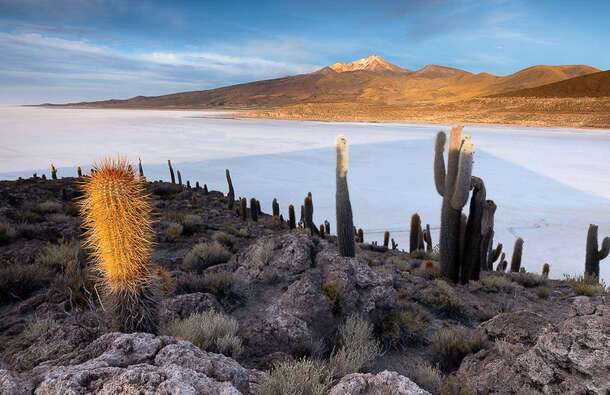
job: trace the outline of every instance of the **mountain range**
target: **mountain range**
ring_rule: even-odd
[[[543,65],[530,67],[506,76],[498,76],[488,73],[474,73],[454,68],[437,65],[429,65],[413,71],[391,64],[379,56],[373,55],[350,63],[336,63],[311,73],[287,77],[241,84],[207,90],[185,92],[151,97],[139,96],[125,100],[111,100],[95,102],[70,103],[79,106],[130,108],[251,108],[267,108],[306,103],[354,103],[384,105],[409,105],[415,103],[446,103],[524,90],[595,73],[601,71],[591,66],[581,65],[547,66]]]

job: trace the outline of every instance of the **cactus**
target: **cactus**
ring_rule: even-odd
[[[139,177],[144,178],[144,173],[142,165],[141,158],[138,158],[138,163]]]
[[[196,181],[195,185],[195,189],[197,190],[201,189],[200,185],[198,181]]]
[[[84,196],[80,203],[80,207],[86,230],[86,246],[91,249],[95,264],[102,275],[104,295],[107,300],[106,306],[112,315],[115,329],[126,332],[146,331],[156,333],[158,328],[158,305],[162,291],[158,279],[151,270],[150,260],[154,235],[151,224],[151,205],[147,195],[144,182],[135,178],[132,166],[120,158],[116,160],[105,159],[83,184]]]
[[[469,136],[461,137],[463,126],[452,127],[447,160],[447,168],[445,169],[444,151],[446,136],[444,132],[439,132],[436,139],[434,167],[436,189],[443,198],[441,217],[440,242],[440,263],[442,275],[454,282],[459,281],[460,269],[460,231],[462,220],[461,212],[468,198],[471,182],[471,176],[474,147]]]
[[[466,284],[471,280],[478,281],[480,277],[480,271],[483,263],[481,250],[482,244],[482,223],[486,201],[486,190],[483,180],[478,177],[471,177],[472,195],[469,208],[469,214],[466,227],[463,254],[461,260],[461,283]]]
[[[610,237],[605,237],[602,242],[602,247],[598,251],[598,225],[590,224],[588,231],[586,245],[585,275],[585,278],[594,279],[596,282],[599,278],[599,265],[600,261],[606,258],[610,251]]]
[[[42,174],[41,178],[43,179],[41,180],[47,180],[46,174]]]
[[[247,219],[247,202],[246,198],[242,198],[238,201],[240,201],[239,212],[239,216],[240,216],[242,220],[246,221]]]
[[[359,228],[357,234],[357,242],[362,243],[364,243],[364,233],[362,228]]]
[[[186,185],[187,188],[190,189],[191,189],[191,185],[189,180],[187,180]]]
[[[320,224],[319,229],[319,234],[322,239],[326,238],[325,237],[325,228],[323,224]]]
[[[77,166],[77,177],[80,178],[83,176],[81,167],[79,166]]]
[[[325,219],[324,224],[326,234],[330,236],[331,232],[330,223],[326,220]]]
[[[341,135],[336,137],[336,215],[337,223],[336,228],[339,251],[342,256],[347,257],[355,257],[355,243],[353,229],[353,218],[347,180],[347,175],[349,162],[347,137]]]
[[[304,200],[304,224],[305,228],[310,230],[314,234],[320,234],[318,229],[313,221],[313,203],[311,194],[310,192]]]
[[[258,216],[257,201],[255,198],[251,198],[250,201],[250,209],[251,219],[256,222],[257,220],[258,222]]]
[[[171,183],[173,184],[177,183],[176,182],[174,171],[170,160],[168,158],[168,164],[170,175]]]
[[[503,247],[502,243],[500,243],[495,247],[497,248],[491,248],[488,255],[487,268],[492,268],[494,263],[497,261],[500,256],[502,252]]]
[[[181,174],[181,173],[178,169],[177,174],[178,180],[178,184],[181,188],[183,186]]]
[[[508,263],[505,258],[506,256],[507,255],[503,252],[502,252],[497,266],[496,271],[500,271],[505,272],[507,267]]]
[[[258,215],[262,215],[262,211],[260,201],[258,200],[256,200],[256,210]]]
[[[548,279],[550,270],[550,266],[548,263],[544,263],[542,270],[542,276],[544,279]]]
[[[386,249],[389,248],[390,237],[390,233],[389,231],[385,231],[384,234],[383,245]]]
[[[392,250],[396,250],[398,246],[398,245],[392,237],[391,242],[392,246]]]
[[[412,215],[410,225],[410,248],[408,252],[413,253],[419,249],[421,242],[421,237],[422,232],[421,225],[421,220],[420,215],[416,213]]]
[[[289,207],[288,212],[289,210],[289,229],[295,229],[296,227],[296,219],[294,206],[291,204]]]
[[[235,193],[229,169],[226,169],[225,171],[227,183],[228,183],[228,191],[227,195],[228,203],[228,209],[233,209],[235,200]],[[207,193],[205,192],[205,188],[204,187],[204,193]]]
[[[481,221],[481,245],[480,249],[481,257],[481,269],[489,271],[493,270],[493,264],[498,258],[502,249],[501,244],[498,251],[493,251],[494,223],[494,218],[497,207],[495,203],[491,200],[486,200],[483,206],[483,213]]]
[[[57,175],[57,171],[56,167],[52,164],[51,165],[51,176],[52,180],[56,180],[58,179]]]
[[[522,251],[524,242],[522,238],[518,237],[515,243],[511,260],[511,272],[519,272],[521,268]]]
[[[275,217],[279,217],[280,213],[280,208],[279,203],[278,203],[276,198],[274,198],[272,204],[272,215]]]
[[[203,194],[206,195],[210,194],[209,193],[207,185],[208,184],[204,184],[203,190]]]
[[[422,239],[425,243],[426,245],[426,252],[428,253],[432,253],[433,249],[433,245],[431,231],[430,226],[431,225],[427,224],[425,229],[423,232]]]

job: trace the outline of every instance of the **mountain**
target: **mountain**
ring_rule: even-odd
[[[507,76],[497,76],[487,73],[474,74],[463,70],[437,65],[427,65],[415,71],[411,71],[388,62],[380,56],[373,55],[350,63],[336,63],[312,73],[235,85],[209,90],[185,92],[152,97],[139,96],[125,100],[111,100],[95,102],[71,103],[71,106],[112,108],[174,108],[197,109],[211,108],[250,109],[272,108],[300,104],[333,103],[348,103],[356,105],[374,105],[405,106],[417,103],[430,103],[435,104],[450,103],[535,87],[600,71],[590,66],[534,66]]]
[[[371,56],[354,61],[350,63],[336,63],[328,67],[334,71],[340,73],[356,71],[385,72],[402,73],[409,73],[409,70],[397,66],[388,62],[380,56],[376,55],[371,55]]]
[[[544,85],[538,87],[507,92],[502,94],[494,95],[491,97],[524,97],[547,98],[603,97],[610,97],[610,70],[576,77],[557,82]]]

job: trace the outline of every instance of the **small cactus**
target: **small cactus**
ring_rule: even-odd
[[[139,177],[144,178],[144,173],[142,165],[141,158],[138,158],[138,163]]]
[[[362,243],[364,243],[364,233],[362,228],[359,228],[358,231],[357,242]]]
[[[413,253],[419,249],[421,242],[422,229],[421,228],[421,220],[420,215],[416,213],[412,215],[410,225],[410,244],[409,253]]]
[[[200,189],[200,185],[198,181],[196,181],[195,185],[195,189],[198,190]]]
[[[550,267],[549,263],[544,263],[542,270],[542,276],[544,279],[548,279],[550,271]]]
[[[278,203],[276,198],[274,198],[272,204],[272,215],[275,217],[279,217],[280,213],[280,208],[279,203]]]
[[[171,183],[174,184],[176,183],[176,181],[173,166],[172,168],[171,160],[168,159],[168,166],[170,174]]]
[[[610,237],[605,237],[602,242],[602,247],[598,250],[598,225],[590,224],[588,231],[586,245],[585,274],[585,278],[595,279],[596,282],[599,278],[599,265],[600,261],[606,258],[610,251]]]
[[[178,184],[181,188],[183,186],[181,173],[178,169],[177,174],[178,180]]]
[[[239,213],[240,218],[245,221],[247,220],[247,202],[246,198],[241,198],[240,200]]]
[[[466,232],[464,242],[465,243],[461,261],[461,272],[460,279],[462,284],[466,284],[471,280],[478,281],[480,277],[480,271],[483,264],[481,247],[483,230],[482,225],[486,200],[486,189],[483,180],[478,177],[471,176],[471,181],[472,195],[469,208],[469,214],[466,227]]]
[[[186,185],[187,188],[190,189],[191,189],[191,185],[189,180],[187,180]]]
[[[523,247],[524,242],[522,238],[519,237],[515,242],[511,262],[511,266],[510,268],[511,272],[519,272],[521,268],[522,253]]]
[[[314,235],[319,233],[318,229],[313,221],[313,202],[311,193],[304,199],[304,221],[303,221],[305,228],[310,230]]]
[[[426,252],[428,253],[432,253],[433,249],[433,245],[431,231],[430,226],[431,225],[427,224],[425,229],[423,232],[423,236],[422,238],[426,245]]]
[[[289,229],[295,229],[296,227],[296,219],[294,206],[291,204],[289,207],[288,212],[289,210]]]
[[[398,242],[397,244],[393,238],[391,239],[392,249],[392,250],[396,250],[398,246]]]
[[[326,219],[324,222],[325,231],[327,235],[330,235],[331,233],[331,229],[330,224]]]
[[[322,239],[326,238],[325,237],[325,228],[323,224],[320,224],[319,229],[319,234]]]
[[[257,201],[255,198],[251,198],[250,201],[250,209],[251,219],[256,222],[257,220],[258,222],[258,216]]]
[[[336,228],[339,251],[343,257],[355,257],[355,243],[353,229],[353,218],[347,180],[347,175],[349,162],[348,151],[348,142],[345,136],[340,135],[336,139],[336,213],[337,223]]]
[[[83,174],[82,173],[81,167],[79,166],[77,166],[77,176],[78,178],[82,178]]]
[[[206,195],[210,194],[209,193],[207,185],[208,184],[204,184],[203,190],[203,194]]]
[[[101,273],[103,281],[104,297],[108,299],[106,305],[112,316],[115,329],[126,332],[158,332],[158,306],[162,291],[158,279],[152,271],[150,264],[154,234],[152,229],[151,206],[144,183],[135,177],[132,166],[123,159],[104,160],[83,184],[84,197],[80,204],[86,230],[86,246],[91,249],[95,264]]]
[[[228,191],[227,195],[228,203],[228,209],[233,209],[235,200],[235,193],[230,173],[229,169],[225,169],[225,173],[228,186]],[[204,193],[207,194],[205,191],[205,186],[204,189]]]
[[[390,237],[390,233],[389,231],[385,231],[384,234],[383,245],[386,249],[389,248]]]
[[[258,200],[256,200],[256,207],[257,213],[258,215],[262,215],[262,211],[260,201]]]
[[[56,167],[52,164],[51,165],[51,176],[52,180],[56,180],[58,179],[57,175],[57,171]]]
[[[42,174],[41,178],[43,179],[41,180],[47,180],[46,174]]]

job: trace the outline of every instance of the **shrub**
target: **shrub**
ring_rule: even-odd
[[[190,270],[200,273],[207,268],[216,265],[227,262],[231,258],[231,253],[221,244],[217,242],[208,242],[196,244],[184,258],[183,263],[184,267]]]
[[[232,250],[235,244],[235,241],[233,237],[227,233],[222,231],[217,231],[213,236],[213,240],[218,242],[224,246],[229,250]]]
[[[510,273],[509,275],[511,280],[518,283],[523,286],[527,288],[536,287],[544,284],[545,280],[542,276],[534,273],[525,273],[519,272],[517,273]]]
[[[440,266],[432,260],[427,260],[422,262],[420,266],[413,271],[416,275],[424,277],[429,279],[441,277],[441,273]]]
[[[30,322],[28,326],[23,330],[23,335],[29,338],[35,338],[40,336],[57,327],[59,324],[57,321],[49,318],[45,319],[35,319],[34,321]]]
[[[506,276],[499,274],[501,275],[488,275],[482,278],[480,281],[483,290],[489,292],[511,292],[517,289],[514,283],[509,280]]]
[[[373,327],[367,320],[357,315],[351,315],[339,328],[339,349],[331,355],[330,362],[330,366],[333,377],[342,377],[348,374],[358,372],[381,354],[381,348],[378,342],[373,338]]]
[[[433,305],[439,309],[448,313],[460,313],[464,310],[464,305],[461,299],[452,287],[445,281],[437,278],[434,282],[434,287],[428,289],[428,294],[426,298],[428,303]]]
[[[210,310],[205,312],[192,314],[189,318],[175,320],[169,323],[165,331],[169,335],[190,341],[195,345],[203,350],[222,353],[231,356],[236,356],[240,354],[242,350],[242,344],[240,338],[236,335],[239,327],[237,320],[227,315]]]
[[[18,236],[27,239],[34,239],[42,235],[45,229],[39,224],[25,223],[21,223],[16,226]]]
[[[63,206],[60,202],[52,200],[46,200],[46,201],[39,203],[36,207],[36,211],[43,214],[48,214],[61,212],[63,208]]]
[[[273,256],[275,245],[272,239],[266,239],[256,245],[256,248],[253,254],[252,258],[256,266],[262,267],[269,264]]]
[[[411,343],[418,341],[420,338],[426,325],[426,320],[420,309],[415,307],[410,307],[403,310],[393,311],[386,317],[382,324],[382,333],[381,337],[385,346],[393,348],[399,348],[404,347]]]
[[[167,240],[171,241],[175,241],[176,240],[183,234],[184,228],[182,224],[175,222],[170,222],[166,228],[165,233]]]
[[[327,368],[322,362],[309,359],[302,359],[295,361],[286,361],[276,364],[267,377],[261,382],[260,389],[260,394],[271,395],[283,395],[287,394],[296,395],[325,395],[330,386],[331,382],[331,378]]]
[[[186,235],[191,235],[195,233],[199,227],[203,222],[203,220],[199,215],[189,214],[184,216],[180,222],[183,227],[183,233]]]
[[[607,291],[604,282],[598,283],[597,278],[591,278],[583,276],[571,277],[567,275],[564,275],[565,279],[568,283],[578,295],[582,295],[590,297],[601,295]]]
[[[331,308],[334,314],[340,314],[342,310],[343,301],[344,295],[344,286],[342,282],[336,281],[328,281],[324,283],[322,290],[331,303]]]
[[[237,298],[234,285],[234,278],[232,272],[222,272],[212,272],[205,275],[202,283],[204,292],[208,292],[214,295],[221,300],[233,298]]]
[[[417,365],[413,370],[411,374],[411,379],[422,388],[428,391],[433,394],[439,394],[441,390],[442,382],[443,380],[441,372],[436,368],[424,362]]]
[[[198,292],[207,292],[207,285],[204,276],[199,274],[193,273],[185,273],[177,277],[176,284],[176,294],[186,294]]]
[[[36,258],[36,262],[41,265],[49,268],[57,272],[63,272],[72,265],[78,265],[80,246],[79,242],[77,240],[65,241],[59,241],[59,244],[47,244]]]
[[[538,297],[542,299],[546,299],[548,298],[550,294],[550,290],[549,288],[544,286],[541,286],[536,288],[535,292]]]
[[[48,286],[52,278],[52,274],[48,268],[37,265],[17,265],[15,264],[7,267],[0,268],[0,305],[26,298],[35,292]]]
[[[0,223],[0,245],[7,244],[13,239],[17,237],[17,231],[11,224],[7,223]]]
[[[162,287],[163,287],[163,291],[165,295],[171,295],[176,287],[176,284],[172,275],[167,269],[161,266],[154,266],[153,269],[154,273],[158,276],[161,281]]]
[[[465,356],[471,353],[475,353],[487,346],[487,339],[479,332],[470,330],[463,327],[456,326],[454,327],[442,329],[435,333],[432,338],[432,354],[434,361],[438,363],[441,369],[446,372],[450,372],[456,370]]]

